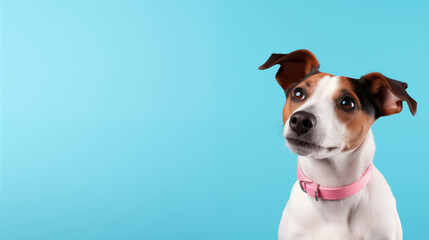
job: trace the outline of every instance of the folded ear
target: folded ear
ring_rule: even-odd
[[[288,54],[272,54],[268,60],[261,66],[260,65],[259,70],[267,69],[273,66],[273,65],[280,64],[280,67],[276,75],[276,80],[285,91],[286,92],[296,83],[301,80],[310,73],[314,73],[318,72],[319,67],[319,63],[315,56],[308,50],[298,50]]]
[[[417,103],[414,99],[410,97],[406,91],[407,86],[408,87],[407,83],[395,80],[388,78],[381,74],[376,72],[372,72],[360,78],[368,82],[371,93],[374,98],[375,102],[378,106],[379,113],[377,117],[390,115],[401,112],[402,108],[402,101],[406,101],[412,114],[415,115],[417,108]]]

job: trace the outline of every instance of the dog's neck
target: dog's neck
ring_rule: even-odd
[[[305,176],[324,187],[338,187],[353,183],[354,182],[361,178],[365,171],[372,162],[375,151],[375,145],[371,129],[369,131],[364,141],[357,149],[350,151],[341,153],[332,157],[320,159],[304,156],[299,156],[298,161],[300,162],[301,168]]]

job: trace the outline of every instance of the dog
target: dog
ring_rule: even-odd
[[[298,155],[297,174],[298,179],[293,186],[279,225],[278,236],[279,240],[316,239],[377,239],[402,239],[402,228],[396,206],[396,201],[386,180],[373,163],[375,147],[371,126],[379,118],[401,112],[403,100],[407,103],[412,114],[416,114],[417,102],[406,93],[407,84],[387,77],[377,72],[367,74],[358,79],[319,72],[319,62],[310,51],[302,49],[286,54],[272,54],[269,58],[259,69],[265,70],[279,63],[280,67],[275,78],[286,94],[286,102],[283,109],[283,135],[290,150]]]

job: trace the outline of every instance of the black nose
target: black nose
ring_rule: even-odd
[[[290,117],[289,124],[292,130],[297,133],[297,135],[303,134],[306,133],[312,128],[316,125],[316,117],[312,114],[307,112],[301,111],[299,111],[295,113]]]

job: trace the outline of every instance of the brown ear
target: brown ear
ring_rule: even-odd
[[[261,66],[260,65],[259,70],[267,69],[271,67],[276,64],[280,64],[280,67],[276,75],[276,80],[285,91],[286,92],[296,83],[301,80],[307,75],[311,72],[318,72],[319,67],[319,63],[315,56],[308,50],[298,50],[288,54],[272,54],[268,60]]]
[[[407,83],[395,80],[388,78],[381,74],[376,72],[372,72],[362,77],[362,79],[367,80],[370,87],[370,90],[375,101],[379,108],[380,112],[380,116],[386,116],[401,112],[402,108],[402,101],[406,101],[412,114],[415,115],[417,108],[417,103],[414,99],[410,97],[406,91],[407,86],[408,87]]]

